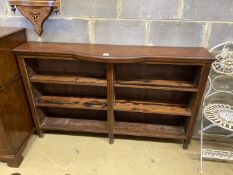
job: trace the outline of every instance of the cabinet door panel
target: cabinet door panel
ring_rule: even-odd
[[[32,122],[28,105],[21,80],[21,78],[18,78],[18,79],[1,92],[0,93],[0,105],[2,116],[1,114],[0,118],[4,127],[4,129],[7,134],[9,142],[11,146],[13,152],[17,150],[21,145],[24,140],[25,140],[32,130],[33,129]]]
[[[0,89],[15,78],[19,74],[18,67],[16,60],[13,54],[10,53],[10,51],[2,50],[0,50]]]

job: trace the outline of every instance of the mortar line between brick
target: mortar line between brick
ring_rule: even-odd
[[[88,24],[88,31],[89,39],[89,43],[94,44],[95,43],[94,30],[95,19],[91,18],[90,17]]]
[[[117,0],[117,18],[120,18],[121,6],[121,0]]]
[[[208,22],[214,23],[229,24],[233,24],[233,21],[201,21],[189,20],[185,20],[173,19],[175,20],[169,19],[150,19],[151,20],[149,21],[156,22],[180,22],[201,23],[210,23]],[[95,20],[104,20],[109,21],[109,20],[126,21],[145,21],[149,20],[149,19],[145,19],[125,18],[118,18],[120,19],[112,18],[108,18],[94,17]],[[58,15],[60,16],[51,16],[50,19],[77,19],[88,20],[91,18],[89,17],[74,17],[64,16]],[[24,18],[23,16],[17,15],[0,15],[0,17],[19,17]]]
[[[178,22],[195,23],[206,23],[210,22],[214,23],[218,23],[233,24],[233,21],[199,21],[189,20],[191,21],[185,20],[177,20],[161,19],[152,19],[149,21],[158,22]],[[142,19],[126,18],[118,18],[120,19],[112,18],[107,18],[93,17],[97,20],[110,21],[114,20],[119,21],[146,21],[149,19]],[[65,18],[80,19],[89,20],[89,17],[58,17],[54,16],[50,18],[52,19],[61,18]]]
[[[5,4],[5,10],[4,14],[7,15],[8,13],[8,9],[9,3],[8,5],[8,0],[4,0]]]
[[[62,3],[62,1],[60,0],[60,7],[59,8],[60,12],[60,16],[63,16]]]
[[[95,24],[96,20],[94,19],[93,18],[92,29],[92,41],[94,45],[95,41],[95,32],[94,34],[95,30]]]
[[[210,37],[211,29],[211,25],[212,25],[210,22],[206,24],[203,35],[203,41],[202,46],[207,48],[208,46],[208,42]]]
[[[149,20],[145,22],[145,43],[143,44],[148,45],[149,45],[149,40],[151,28],[151,25],[152,21],[149,21]]]
[[[233,21],[201,21],[189,20],[191,21],[185,20],[180,20],[176,19],[178,20],[161,19],[152,19],[149,21],[158,22],[178,22],[195,23],[207,23],[209,22],[216,23],[233,24]],[[124,21],[146,21],[149,19],[143,19],[127,18],[118,18],[120,19],[112,18],[107,18],[93,17],[97,20],[109,21],[113,20]],[[89,17],[61,17],[57,16],[59,17],[51,17],[51,19],[60,18],[67,18],[80,19],[89,20]]]
[[[180,0],[178,5],[177,14],[176,15],[177,19],[181,19],[181,18],[183,14],[184,4],[184,0]]]

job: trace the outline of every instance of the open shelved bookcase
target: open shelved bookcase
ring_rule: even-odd
[[[111,144],[114,140],[114,134],[152,137],[171,138],[184,140],[184,148],[187,148],[191,138],[204,89],[210,67],[213,60],[211,55],[204,48],[164,48],[154,47],[132,46],[91,45],[83,44],[60,44],[27,42],[13,50],[17,56],[34,119],[35,125],[39,134],[42,136],[43,131],[48,130],[78,131],[85,132],[104,133],[108,134]],[[108,56],[103,55],[108,51]]]

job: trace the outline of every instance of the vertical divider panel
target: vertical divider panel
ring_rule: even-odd
[[[34,123],[36,130],[40,137],[44,136],[40,126],[41,124],[41,120],[38,115],[36,109],[35,102],[34,104],[34,99],[35,99],[33,94],[32,89],[29,78],[28,72],[26,66],[25,61],[23,56],[18,56],[17,59],[19,66],[22,77],[24,84],[29,103],[32,115],[34,122]]]
[[[109,143],[112,144],[113,144],[114,140],[114,121],[115,123],[114,108],[115,97],[114,88],[114,81],[115,77],[114,66],[113,64],[107,64],[107,107],[108,107],[107,111],[108,125]]]

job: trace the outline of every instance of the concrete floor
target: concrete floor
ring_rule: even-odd
[[[25,158],[19,169],[6,167],[6,163],[0,163],[0,175],[10,175],[14,173],[18,173],[22,175],[198,175],[199,159],[198,155],[199,149],[199,141],[193,140],[188,150],[183,150],[181,143],[168,142],[157,140],[143,140],[121,139],[116,139],[114,145],[109,145],[107,139],[102,137],[81,136],[46,134],[43,139],[33,136],[24,152]],[[204,175],[233,175],[233,164],[224,162],[204,161],[205,166]],[[209,142],[209,143],[219,148],[218,144]]]

